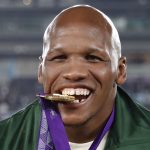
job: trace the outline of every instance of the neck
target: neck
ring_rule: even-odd
[[[102,128],[93,130],[88,131],[90,130],[84,126],[85,127],[66,127],[67,134],[70,142],[79,143],[84,143],[94,140],[95,136],[96,138],[97,130],[99,130],[101,131]]]

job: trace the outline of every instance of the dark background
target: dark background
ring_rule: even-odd
[[[30,103],[36,98],[35,95],[39,92],[41,88],[37,81],[38,58],[41,54],[42,50],[42,41],[44,30],[55,15],[65,8],[77,4],[89,4],[103,11],[112,19],[119,32],[122,44],[122,53],[127,57],[128,63],[128,79],[124,87],[137,101],[148,108],[150,108],[150,37],[150,2],[147,0],[86,0],[0,0],[0,119],[4,119]]]

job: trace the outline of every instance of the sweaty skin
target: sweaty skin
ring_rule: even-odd
[[[79,143],[87,142],[94,139],[99,131],[101,131],[106,121],[111,114],[114,103],[117,90],[117,84],[123,84],[126,79],[126,61],[125,57],[121,57],[121,49],[118,33],[110,20],[102,13],[94,8],[89,6],[82,5],[80,6],[72,7],[61,12],[51,23],[46,30],[44,37],[42,60],[41,64],[39,66],[38,79],[41,84],[43,84],[44,92],[50,94],[59,93],[66,88],[79,89],[86,89],[90,91],[90,94],[86,100],[80,103],[62,104],[63,103],[58,104],[58,108],[65,126],[69,141]]]

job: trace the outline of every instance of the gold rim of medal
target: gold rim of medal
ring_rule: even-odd
[[[76,99],[74,98],[76,97],[68,95],[54,94],[50,95],[46,94],[47,95],[42,95],[39,94],[35,96],[41,97],[47,100],[49,100],[55,102],[72,102]]]

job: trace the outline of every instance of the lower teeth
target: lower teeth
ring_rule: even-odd
[[[74,100],[73,103],[80,103],[80,101],[78,100]]]
[[[86,100],[84,99],[83,99],[79,102],[84,102]]]
[[[73,103],[80,103],[85,101],[85,99],[81,99],[83,100],[74,100]]]

